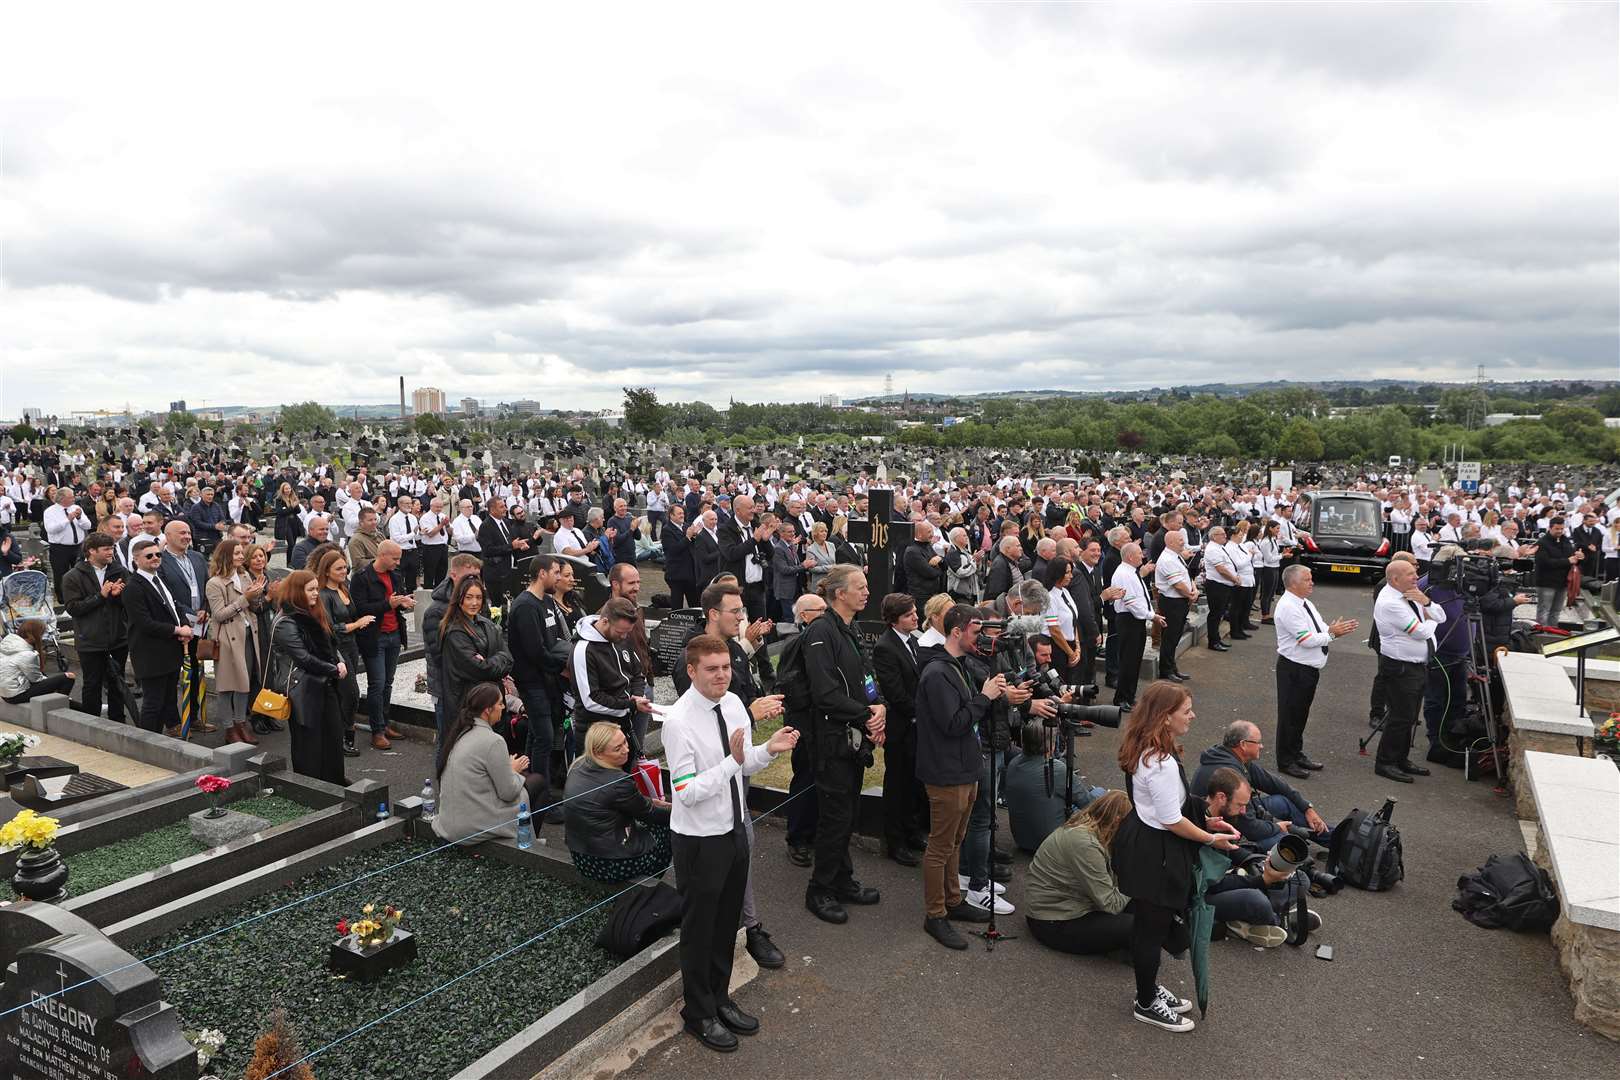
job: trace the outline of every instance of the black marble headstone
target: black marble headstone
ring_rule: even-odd
[[[120,1080],[136,1076],[162,1080],[194,1080],[198,1075],[197,1051],[184,1037],[178,1012],[161,999],[159,980],[155,973],[95,930],[58,936],[23,948],[6,971],[0,1001],[0,1057],[8,1063],[11,1080]]]
[[[669,676],[684,663],[684,644],[693,629],[704,624],[703,612],[696,607],[673,611],[655,627],[648,639],[655,675]]]
[[[911,526],[908,522],[893,522],[893,490],[888,488],[873,488],[868,491],[868,515],[865,521],[851,521],[848,525],[848,539],[853,543],[866,545],[866,572],[869,595],[868,603],[862,614],[870,619],[878,616],[883,597],[893,591],[894,564],[911,540]]]

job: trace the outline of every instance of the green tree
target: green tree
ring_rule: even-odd
[[[1194,454],[1203,457],[1224,459],[1239,457],[1243,450],[1232,436],[1223,432],[1200,439],[1192,448]]]
[[[659,402],[655,390],[649,387],[624,387],[624,424],[631,431],[639,435],[650,438],[659,435],[668,425],[669,419],[667,411]]]
[[[433,413],[424,413],[415,417],[412,423],[414,430],[419,434],[426,436],[445,435],[449,433],[450,427],[445,419]]]
[[[338,423],[336,415],[329,409],[314,401],[307,401],[298,404],[283,406],[280,411],[280,425],[286,432],[297,433],[313,431],[317,429],[330,430],[336,428]]]
[[[1286,426],[1278,439],[1276,452],[1278,459],[1296,461],[1318,461],[1323,459],[1325,449],[1323,440],[1309,421],[1301,417],[1296,417]]]
[[[165,430],[179,432],[187,432],[196,430],[200,425],[198,418],[188,411],[175,410],[168,413],[162,425]]]

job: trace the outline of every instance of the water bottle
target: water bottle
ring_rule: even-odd
[[[526,850],[532,848],[534,841],[534,835],[529,806],[526,799],[520,803],[517,821],[516,843],[519,848]]]
[[[379,802],[376,814],[377,820],[386,820],[390,816],[389,812],[388,803],[386,799]]]
[[[421,794],[422,812],[423,821],[433,821],[436,816],[436,799],[431,779],[426,779],[424,783]]]

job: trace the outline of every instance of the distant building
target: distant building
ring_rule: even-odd
[[[183,399],[169,402],[169,412],[187,412],[187,402]]]
[[[460,410],[465,416],[474,417],[481,415],[481,407],[477,399],[468,397],[460,400]]]
[[[415,415],[444,415],[447,411],[447,401],[445,393],[441,389],[432,387],[421,387],[412,391],[412,410]]]
[[[532,399],[522,399],[506,403],[504,408],[514,415],[526,415],[530,416],[539,414],[542,410],[541,403]]]
[[[842,400],[840,396],[836,394],[821,395],[817,402],[822,406],[835,408],[841,406]]]
[[[1527,414],[1494,413],[1484,416],[1484,426],[1489,427],[1499,426],[1513,421],[1522,420],[1536,421],[1541,419],[1541,414]]]

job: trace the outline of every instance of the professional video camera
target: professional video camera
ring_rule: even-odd
[[[1493,592],[1505,581],[1511,583],[1517,580],[1517,574],[1503,569],[1498,559],[1491,555],[1475,554],[1461,554],[1449,560],[1437,561],[1431,564],[1428,575],[1430,584],[1449,588],[1467,599],[1477,600]]]
[[[1028,636],[1026,631],[1018,624],[1018,620],[986,620],[980,623],[980,630],[975,640],[975,650],[980,656],[990,657],[1019,648],[1024,644]]]

